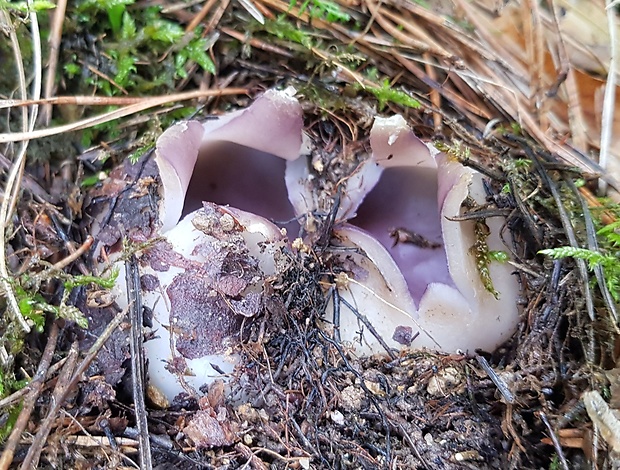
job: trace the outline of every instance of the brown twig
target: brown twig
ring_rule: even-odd
[[[0,400],[0,409],[8,407],[13,405],[19,401],[26,395],[31,391],[31,382],[30,384],[6,397]],[[68,357],[64,357],[57,362],[53,364],[49,367],[45,377],[46,380],[53,376],[58,370],[62,368]]]
[[[55,417],[63,405],[67,396],[82,378],[82,376],[101,348],[107,341],[116,328],[120,325],[127,313],[127,309],[118,313],[115,317],[108,325],[101,335],[89,350],[87,354],[75,371],[64,387],[59,391],[48,412],[48,417]],[[39,393],[42,386],[42,380],[40,386],[34,388],[33,393],[28,396],[20,417],[24,414],[23,423],[18,428],[17,423],[11,435],[0,460],[0,470],[6,470],[12,461],[15,448],[27,423]],[[49,354],[47,345],[44,355],[47,362],[43,363],[44,369],[40,366],[35,377],[44,377],[53,353],[58,335],[58,327],[54,324],[55,327],[49,335],[48,346],[52,340],[54,344],[49,347]],[[8,445],[14,435],[14,443]],[[47,361],[47,355],[51,356]]]
[[[190,23],[186,26],[185,31],[186,33],[191,32],[200,24],[209,12],[217,2],[217,0],[208,0],[202,7],[200,11],[193,18]]]
[[[556,434],[548,420],[544,412],[540,411],[538,414],[541,420],[544,424],[548,431],[548,434],[551,439],[557,455],[564,470],[569,470],[569,466],[564,455],[562,448]]]
[[[49,53],[46,73],[44,90],[43,94],[44,98],[50,98],[54,90],[56,73],[60,49],[60,45],[62,34],[62,28],[64,24],[67,0],[59,0],[54,11],[50,27],[49,46]],[[40,117],[45,126],[49,125],[52,113],[52,108],[50,103],[42,108]]]
[[[88,251],[94,242],[94,238],[89,234],[86,239],[82,245],[75,250],[72,245],[68,244],[71,254],[53,265],[51,269],[57,270],[61,270],[79,258]]]
[[[0,469],[4,470],[8,469],[13,460],[15,450],[28,423],[32,412],[43,387],[44,382],[53,357],[59,332],[59,328],[56,322],[54,322],[49,333],[47,343],[35,375],[29,385],[29,391],[23,403],[23,407],[16,421],[13,429],[4,447],[0,460]]]
[[[132,390],[136,423],[139,434],[139,447],[140,469],[150,470],[153,468],[148,427],[145,399],[145,371],[142,328],[143,322],[143,311],[141,297],[140,277],[137,259],[133,256],[125,262],[126,277],[126,285],[128,297],[130,299],[129,310],[131,329],[130,341],[131,359]]]
[[[53,414],[51,410],[41,424],[37,433],[20,468],[23,470],[37,468],[41,453],[57,416],[57,410]],[[71,348],[67,357],[67,360],[58,377],[52,397],[52,404],[59,401],[62,403],[63,398],[66,394],[69,381],[75,369],[78,357],[78,346],[75,342]]]

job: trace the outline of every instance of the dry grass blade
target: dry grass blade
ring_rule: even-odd
[[[25,332],[30,332],[30,327],[21,314],[13,288],[10,283],[10,277],[6,261],[6,233],[15,206],[26,159],[27,141],[22,144],[10,171],[4,189],[4,197],[0,206],[0,284],[7,299],[10,313]],[[20,94],[24,101],[27,97],[25,75],[19,43],[8,14],[5,10],[0,9],[0,18],[9,31],[14,54],[16,60]],[[22,108],[22,129],[25,133],[29,128],[27,108]],[[7,362],[8,358],[4,352],[0,357],[3,362]],[[35,43],[40,39],[35,38]],[[40,52],[40,48],[34,48]],[[30,123],[35,122],[31,118]]]
[[[550,424],[546,415],[542,411],[538,414],[545,425],[548,431],[549,436],[550,436],[557,454],[561,463],[563,470],[569,470],[569,466],[557,436]]]
[[[607,24],[610,36],[611,57],[608,69],[609,71],[605,88],[602,117],[600,146],[599,163],[603,170],[607,171],[610,158],[614,119],[616,104],[617,70],[619,63],[618,39],[617,34],[618,25],[616,17],[616,13],[611,6],[611,2],[609,0],[605,1],[607,6],[606,10]],[[603,195],[606,191],[606,185],[604,180],[600,180],[599,189]]]
[[[87,96],[62,96],[58,97],[52,97],[35,100],[31,99],[26,100],[10,99],[0,100],[0,109],[5,109],[21,107],[25,107],[37,104],[50,105],[65,105],[88,106],[102,106],[129,105],[143,102],[152,99],[151,97],[109,97]]]
[[[620,453],[620,420],[614,415],[613,411],[598,392],[594,391],[589,391],[582,394],[582,399],[586,407],[589,416],[595,426],[600,432],[607,445],[616,453]]]
[[[485,372],[487,373],[492,381],[497,387],[502,396],[506,402],[511,405],[515,404],[516,400],[514,395],[511,391],[507,385],[497,374],[493,369],[485,358],[479,355],[476,355],[476,359]]]
[[[265,20],[262,14],[256,7],[252,2],[251,0],[239,0],[239,2],[248,12],[251,16],[261,24],[264,24]]]
[[[560,194],[556,183],[552,180],[547,172],[542,165],[539,157],[530,150],[526,148],[529,157],[534,161],[539,173],[552,195],[555,202],[567,237],[571,246],[575,248],[579,248],[579,243],[576,237],[574,228],[569,215],[564,205],[563,200]],[[596,317],[595,314],[594,303],[591,290],[589,285],[587,267],[584,259],[577,259],[576,262],[581,279],[581,286],[586,303],[586,307],[590,320],[594,321]]]
[[[247,94],[249,90],[241,88],[227,88],[229,89],[201,90],[145,99],[138,102],[113,111],[89,118],[73,123],[50,128],[27,132],[15,133],[8,133],[0,134],[0,143],[15,142],[31,140],[60,134],[73,131],[87,129],[96,125],[109,122],[124,117],[152,108],[176,102],[208,97],[239,95]]]
[[[599,252],[599,246],[592,216],[589,210],[587,200],[583,198],[573,182],[569,180],[567,183],[575,196],[580,202],[583,214],[586,231],[588,249],[594,252]],[[598,265],[594,269],[596,280],[599,288],[602,294],[603,300],[607,309],[611,316],[611,324],[618,335],[620,331],[618,324],[618,316],[614,299],[605,281],[606,277],[602,266]]]

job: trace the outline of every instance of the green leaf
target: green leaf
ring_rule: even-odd
[[[68,305],[65,305],[58,309],[58,315],[59,317],[75,322],[79,326],[84,329],[88,329],[88,321],[81,311],[77,307]]]
[[[569,257],[586,260],[588,263],[590,269],[593,269],[595,266],[603,264],[607,261],[610,261],[608,257],[598,252],[582,248],[568,247],[561,247],[557,248],[540,250],[539,253],[550,257],[554,259],[561,259]]]
[[[8,438],[11,433],[20,414],[24,403],[18,403],[18,404],[8,408],[9,409],[5,411],[5,415],[3,424],[0,428],[0,441],[3,442]],[[10,393],[4,392],[2,396],[8,395]]]
[[[124,4],[117,4],[107,9],[108,18],[113,32],[115,36],[120,32],[121,26],[126,7]]]
[[[73,79],[76,75],[80,74],[80,70],[81,70],[79,65],[75,63],[66,63],[63,68],[65,73],[69,79]]]
[[[156,145],[153,143],[146,145],[139,148],[130,154],[127,157],[132,164],[136,164],[139,159],[139,158],[147,152],[155,147],[155,146]]]
[[[520,158],[518,159],[514,159],[512,162],[515,168],[529,169],[531,165],[531,160],[527,159]]]
[[[331,1],[319,0],[314,0],[314,6],[311,10],[311,16],[318,18],[322,18],[329,22],[340,22],[345,23],[350,20],[350,15],[342,11],[339,5]]]
[[[188,75],[185,69],[185,64],[187,61],[187,55],[182,51],[175,55],[174,59],[175,65],[175,71],[177,76],[183,79],[187,78]]]
[[[136,0],[86,0],[78,4],[80,10],[108,11],[121,6],[125,6],[132,5]]]
[[[265,27],[267,32],[279,38],[291,41],[300,44],[309,49],[314,45],[310,35],[294,25],[287,19],[285,15],[279,15],[275,21],[266,20]]]
[[[504,251],[495,250],[492,250],[488,251],[488,257],[490,260],[502,263],[506,262],[510,259],[509,258],[508,254]]]
[[[37,332],[42,333],[44,329],[45,322],[45,318],[43,314],[45,310],[41,307],[41,303],[31,297],[24,297],[18,300],[19,309],[24,318],[31,320],[34,324]]]
[[[558,247],[560,248],[546,249],[538,252],[551,257],[554,259],[562,259],[568,257],[585,260],[588,264],[588,268],[592,271],[595,267],[600,266],[603,268],[605,281],[604,281],[609,291],[616,302],[620,301],[620,264],[616,255],[605,255],[598,252],[582,248],[564,247]]]
[[[105,172],[101,171],[93,175],[86,177],[81,181],[80,186],[83,188],[88,188],[94,186],[98,183],[102,181],[106,176]]]
[[[346,23],[352,18],[347,13],[343,12],[339,4],[329,0],[305,0],[300,9],[300,14],[307,10],[311,18],[323,19],[329,22],[341,22]],[[292,7],[297,4],[297,0],[291,0],[288,7]]]
[[[366,87],[366,90],[375,96],[379,102],[379,109],[382,110],[388,102],[416,109],[420,107],[420,103],[403,91],[393,89],[390,84],[390,80],[386,78],[381,86],[374,87],[372,86]]]
[[[605,226],[598,230],[597,234],[604,236],[615,248],[620,248],[620,220],[612,223]]]

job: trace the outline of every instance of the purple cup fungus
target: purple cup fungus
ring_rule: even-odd
[[[334,229],[334,244],[350,250],[339,255],[342,266],[356,265],[358,269],[346,275],[340,283],[340,296],[367,318],[389,348],[408,346],[450,352],[472,352],[478,348],[491,351],[509,338],[516,328],[519,318],[516,300],[520,288],[509,264],[493,262],[487,266],[493,288],[482,281],[478,264],[488,252],[477,254],[473,248],[476,244],[485,243],[484,250],[498,251],[506,248],[499,235],[504,221],[501,217],[490,219],[477,226],[489,229],[477,234],[476,222],[450,220],[463,213],[463,202],[469,197],[482,204],[485,198],[481,175],[417,139],[400,114],[389,118],[376,118],[370,135],[372,154],[359,170],[360,174],[370,174],[373,181],[377,178],[377,169],[381,174],[376,185],[369,188],[363,202],[357,201],[357,215]],[[384,351],[380,342],[351,310],[340,305],[340,338],[356,344],[357,353],[368,354]]]
[[[191,121],[172,126],[157,140],[155,154],[162,182],[162,201],[159,215],[162,239],[140,257],[144,305],[152,308],[154,338],[145,342],[151,383],[170,399],[183,390],[190,392],[234,369],[241,323],[261,312],[265,304],[265,285],[288,267],[291,247],[283,231],[269,220],[310,219],[309,214],[330,212],[334,195],[321,190],[317,171],[310,171],[309,148],[305,143],[302,112],[292,90],[268,91],[248,107],[202,123]],[[507,265],[493,263],[489,268],[498,300],[483,286],[471,248],[477,241],[473,222],[456,222],[448,219],[461,213],[462,203],[468,196],[482,198],[481,176],[418,140],[400,115],[388,119],[377,118],[371,132],[372,155],[344,180],[330,247],[325,251],[326,263],[337,275],[336,285],[343,303],[338,310],[340,339],[351,343],[359,355],[380,352],[384,349],[359,318],[363,316],[390,348],[423,347],[443,351],[493,349],[512,334],[518,319],[516,304],[518,286]],[[503,248],[498,234],[503,220],[488,220],[490,250]],[[330,303],[325,321],[328,326],[333,323],[333,307]],[[393,246],[393,235],[402,241]],[[344,305],[353,306],[358,315]]]
[[[150,383],[169,400],[181,392],[195,393],[201,386],[231,372],[238,361],[235,348],[239,343],[242,321],[261,312],[265,304],[264,289],[269,277],[283,271],[288,240],[281,229],[254,211],[276,219],[293,217],[293,211],[286,199],[284,180],[284,160],[298,158],[302,151],[302,109],[290,91],[268,91],[247,108],[201,123],[195,121],[181,122],[166,130],[156,142],[155,159],[162,183],[159,213],[161,240],[140,257],[143,304],[152,309],[153,337],[144,344],[149,364]],[[233,204],[240,207],[220,206],[212,201]],[[190,196],[192,192],[200,192],[200,202]],[[126,293],[121,293],[118,304],[124,304]]]

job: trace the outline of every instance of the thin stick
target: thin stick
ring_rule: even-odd
[[[86,239],[82,245],[76,250],[62,260],[53,265],[51,269],[57,270],[61,270],[68,265],[79,258],[83,254],[90,249],[95,239],[89,234]]]
[[[0,400],[0,409],[8,407],[13,405],[22,399],[26,395],[31,391],[32,382],[25,387]],[[67,359],[67,356],[50,366],[46,374],[45,378],[48,379],[51,377],[63,366]]]
[[[616,71],[618,56],[616,20],[616,12],[610,6],[610,0],[606,0],[607,7],[606,11],[608,23],[608,29],[610,36],[611,59],[610,60],[604,96],[601,129],[601,147],[599,157],[599,165],[606,171],[611,150],[612,136],[614,124],[615,99],[616,83]],[[607,184],[605,180],[599,178],[599,194],[604,195],[607,188]]]
[[[99,106],[122,105],[128,105],[150,100],[153,97],[111,97],[89,96],[59,96],[37,99],[28,99],[24,100],[18,99],[8,99],[0,100],[0,109],[4,109],[11,108],[29,106],[34,104],[55,105]]]
[[[549,436],[551,440],[556,451],[556,455],[557,455],[561,463],[564,470],[569,470],[569,466],[567,461],[563,453],[562,447],[555,433],[544,412],[540,411],[538,414],[540,418],[548,430]]]
[[[89,350],[86,357],[85,357],[72,377],[70,385],[73,386],[79,381],[81,376],[86,370],[95,357],[98,352],[109,338],[116,328],[120,325],[127,313],[128,309],[125,309],[117,314],[109,324],[101,335]]]
[[[23,330],[30,333],[30,327],[22,315],[15,295],[12,288],[6,260],[6,230],[16,203],[15,193],[19,188],[26,158],[27,141],[21,147],[10,172],[5,187],[5,194],[0,209],[0,284],[6,296],[8,310]],[[26,89],[25,72],[23,66],[21,51],[15,31],[6,10],[0,10],[0,18],[8,27],[15,58],[19,83],[20,96],[25,100],[27,96]],[[28,113],[26,107],[22,111],[22,131],[26,132],[28,128]]]
[[[487,374],[491,380],[496,386],[500,392],[504,399],[508,404],[514,404],[516,400],[514,395],[503,380],[497,374],[492,368],[484,357],[476,354],[475,358]]]
[[[345,299],[341,297],[340,300],[351,312],[355,314],[357,318],[361,321],[377,340],[385,350],[389,356],[391,360],[395,360],[397,357],[387,344],[383,338],[376,330],[372,324],[367,318],[366,316],[361,313]]]
[[[14,427],[7,441],[3,452],[0,458],[0,470],[4,470],[8,469],[13,460],[15,450],[27,425],[42,388],[55,351],[59,332],[59,327],[55,321],[48,336],[48,340],[36,373],[29,385],[30,390],[23,403],[23,407],[17,419]]]
[[[56,413],[49,412],[43,421],[36,435],[20,468],[22,470],[38,468],[40,456],[56,418]],[[58,377],[52,398],[52,402],[56,402],[65,394],[68,382],[74,372],[78,357],[78,346],[75,342],[69,351],[68,358]]]
[[[409,313],[383,298],[376,293],[371,289],[352,278],[347,275],[347,281],[355,284],[367,291],[376,298],[383,303],[392,308],[405,315],[414,322],[414,323],[428,338],[432,340],[435,345],[440,349],[442,349],[441,345],[435,340],[433,336],[420,326],[419,322]]]
[[[54,13],[50,27],[49,47],[50,49],[45,80],[44,97],[49,98],[52,94],[54,89],[56,72],[58,64],[60,45],[65,14],[66,10],[67,0],[58,0]],[[49,104],[43,107],[41,115],[43,123],[48,126],[52,115],[52,106]]]
[[[139,435],[139,457],[141,469],[149,470],[153,468],[148,427],[145,399],[145,376],[142,327],[143,321],[140,280],[137,258],[133,256],[125,262],[127,295],[132,301],[129,306],[131,329],[130,343],[131,357],[132,388],[136,423]]]
[[[201,23],[211,9],[217,2],[217,0],[208,0],[203,6],[200,11],[196,14],[192,20],[187,26],[185,30],[186,33],[193,32],[196,27]]]
[[[402,424],[395,424],[394,427],[400,431],[400,435],[404,438],[415,453],[417,458],[420,460],[426,470],[431,470],[431,468],[424,457],[420,453],[412,439],[407,432]]]

